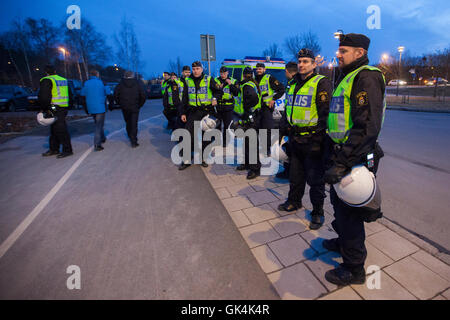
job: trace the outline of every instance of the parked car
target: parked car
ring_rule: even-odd
[[[39,89],[35,91],[30,93],[27,98],[28,102],[27,109],[30,111],[39,110],[40,108],[40,106],[38,104],[38,99]]]
[[[80,97],[81,89],[81,81],[77,80],[68,79],[68,85],[72,98],[70,102],[69,108],[72,109],[79,109],[82,107],[81,104],[81,95]]]
[[[13,112],[19,109],[23,109],[27,107],[28,103],[28,99],[29,93],[25,88],[15,85],[0,85],[0,110]]]
[[[146,93],[148,98],[162,98],[161,84],[149,84],[146,89]]]
[[[437,77],[439,78],[431,78],[424,81],[424,84],[428,86],[431,86],[436,85],[436,81],[438,85],[443,85],[448,83],[448,80],[447,80],[443,78]]]
[[[403,80],[395,79],[392,80],[391,79],[388,83],[389,86],[406,85],[407,83],[407,82]]]
[[[105,84],[105,85],[109,90],[109,94],[108,92],[107,99],[108,109],[111,110],[120,108],[120,106],[116,104],[115,103],[113,95],[114,93],[114,91],[115,87],[119,84],[116,82],[110,82]]]

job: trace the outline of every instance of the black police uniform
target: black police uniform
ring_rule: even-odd
[[[242,118],[246,124],[244,129],[255,129],[257,136],[257,143],[256,148],[250,146],[250,139],[247,137],[245,137],[244,150],[245,159],[244,160],[244,165],[240,168],[249,170],[247,178],[252,179],[259,175],[261,166],[259,155],[259,129],[261,128],[262,118],[261,110],[251,111],[254,106],[258,104],[259,100],[258,92],[248,85],[243,87],[242,97],[242,101],[244,112],[244,114]],[[256,163],[250,163],[250,150],[256,150]],[[241,88],[246,82],[253,81],[251,80],[243,80],[240,84]],[[250,122],[250,115],[252,120]]]
[[[191,152],[195,151],[194,150],[194,121],[201,121],[203,117],[209,114],[213,115],[217,115],[216,108],[211,105],[203,106],[190,106],[189,104],[188,87],[186,86],[183,92],[183,98],[182,102],[180,106],[179,114],[186,115],[187,120],[185,126],[186,129],[190,132],[191,138]],[[218,100],[221,98],[221,91],[218,85],[211,76],[210,89],[214,98]],[[200,77],[195,77],[192,73],[190,77],[194,82],[195,86],[195,90],[197,93],[200,88],[200,81],[206,76],[203,72]],[[202,143],[202,152],[210,142],[204,141]],[[181,170],[183,167],[180,167]]]
[[[66,117],[68,113],[68,107],[57,107],[54,113],[56,120],[50,127],[49,147],[49,151],[43,155],[50,154],[55,154],[60,152],[60,148],[62,144],[62,154],[59,156],[69,155],[73,153],[71,142],[71,140],[66,121]],[[40,88],[38,96],[38,101],[40,106],[43,111],[49,110],[52,98],[52,81],[49,79],[45,79],[40,82]],[[69,92],[69,105],[71,105],[72,97],[71,89]]]
[[[323,206],[325,195],[325,184],[323,179],[324,171],[323,159],[324,145],[324,138],[326,134],[327,123],[332,86],[330,81],[326,78],[321,78],[317,85],[316,104],[318,115],[318,122],[316,126],[302,128],[295,126],[290,126],[285,113],[280,124],[284,128],[288,127],[289,137],[289,148],[290,152],[289,173],[290,188],[287,201],[282,207],[286,208],[289,204],[293,205],[292,209],[302,208],[302,200],[307,182],[310,187],[310,199],[313,206],[312,216],[316,215],[323,216]],[[296,75],[290,85],[296,88],[293,99],[295,100],[295,96],[305,83],[318,74],[313,73],[303,80],[300,74]]]
[[[218,118],[222,120],[223,126],[223,138],[222,142],[224,147],[226,146],[226,131],[233,119],[233,113],[234,105],[235,101],[233,97],[231,99],[225,100],[221,97],[218,101],[217,112]],[[230,92],[232,96],[238,96],[239,92],[239,87],[235,84],[230,84],[229,86]],[[217,77],[222,86],[222,97],[223,95],[223,88],[228,85],[225,78]],[[231,78],[226,78],[229,79]]]
[[[163,100],[163,104],[164,108],[163,113],[168,121],[168,129],[177,129],[180,125],[179,121],[180,116],[178,111],[180,106],[181,102],[179,95],[179,91],[180,89],[177,82],[173,80],[169,80],[167,83],[168,85],[164,93]],[[169,87],[172,93],[172,104],[169,104]]]
[[[267,129],[268,132],[267,137],[267,154],[270,154],[271,138],[271,129],[275,129],[274,128],[273,112],[275,107],[275,105],[271,110],[266,103],[262,101],[263,99],[261,98],[261,129]],[[269,82],[270,87],[274,90],[274,94],[273,99],[274,101],[281,98],[285,92],[285,89],[283,84],[277,80],[274,76],[270,75]],[[259,84],[264,75],[264,74],[260,76],[256,74],[255,79],[259,87]]]
[[[374,153],[375,165],[370,170],[375,173],[378,167],[379,159],[383,156],[383,152],[377,142],[383,121],[385,85],[381,72],[366,69],[359,72],[354,79],[351,95],[351,118],[354,126],[350,129],[347,141],[343,144],[335,144],[328,136],[327,140],[327,157],[329,169],[325,173],[325,182],[332,184],[336,183],[356,165],[367,163],[367,154]],[[353,283],[360,283],[364,281],[364,265],[367,253],[364,243],[365,239],[364,221],[371,222],[382,216],[381,210],[370,210],[364,207],[353,207],[349,206],[339,199],[332,185],[330,191],[330,199],[333,206],[335,219],[331,225],[338,234],[338,238],[327,241],[327,245],[333,250],[340,251],[343,258],[343,264],[337,269],[328,271],[325,276],[328,281],[342,285]],[[346,75],[360,67],[369,63],[367,56],[363,56],[344,68],[336,84],[336,88],[339,83]],[[363,44],[352,46],[368,47],[369,38],[363,37]],[[350,40],[360,41],[361,35],[349,34]],[[341,41],[341,45],[349,45],[349,43]],[[353,282],[357,279],[361,282]]]

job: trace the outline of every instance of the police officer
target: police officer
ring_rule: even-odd
[[[70,95],[67,81],[66,79],[56,74],[56,70],[53,66],[49,65],[46,68],[46,76],[40,79],[40,88],[38,96],[38,101],[40,106],[43,111],[47,110],[51,110],[55,116],[56,120],[51,126],[51,131],[49,141],[49,150],[41,155],[45,157],[55,155],[59,158],[64,158],[73,155],[71,141],[66,122],[66,118],[68,111]],[[60,154],[60,147],[62,144],[62,151]]]
[[[194,149],[194,139],[198,139],[194,135],[194,121],[201,121],[203,117],[209,114],[216,114],[217,100],[221,98],[221,91],[219,86],[213,78],[203,73],[203,67],[200,61],[196,61],[192,63],[192,73],[190,77],[186,79],[187,86],[185,88],[183,92],[183,98],[182,105],[185,107],[180,111],[181,115],[181,119],[185,124],[186,129],[190,132],[191,138],[191,153]],[[186,161],[181,163],[178,170],[183,170],[190,166],[190,162]],[[202,144],[202,151],[204,150],[208,143],[204,142]],[[202,158],[202,166],[207,167],[208,165]]]
[[[313,207],[311,218],[310,229],[317,229],[321,227],[324,221],[324,215],[323,206],[325,195],[323,156],[324,149],[323,144],[326,133],[327,121],[329,110],[329,103],[332,89],[330,80],[314,72],[317,66],[314,54],[311,50],[304,48],[298,52],[298,73],[290,84],[286,99],[285,113],[282,122],[283,128],[287,122],[289,136],[290,158],[290,173],[289,177],[290,187],[287,201],[279,206],[278,210],[287,211],[293,211],[302,207],[302,200],[307,182],[310,187],[310,199]]]
[[[248,136],[245,136],[244,147],[244,152],[245,158],[244,163],[238,166],[236,170],[248,170],[247,179],[253,179],[259,176],[261,165],[259,157],[259,130],[261,127],[261,98],[259,89],[253,77],[253,71],[249,66],[243,69],[243,79],[240,84],[240,92],[241,102],[239,108],[242,112],[241,120],[239,122],[245,130],[250,129],[256,129],[256,145],[250,145],[251,142]],[[250,158],[250,151],[255,152],[254,157]]]
[[[282,97],[285,92],[285,89],[282,83],[279,82],[275,77],[265,73],[266,69],[264,63],[256,63],[256,73],[255,80],[259,87],[261,94],[261,128],[267,129],[267,154],[270,154],[271,138],[271,131],[274,127],[273,114],[275,103],[276,100]]]
[[[221,89],[222,91],[222,95],[218,102],[217,110],[218,112],[218,118],[222,120],[223,126],[223,146],[226,147],[226,133],[229,126],[233,119],[233,112],[235,101],[234,96],[238,96],[239,90],[236,80],[228,77],[228,69],[223,66],[220,69],[220,76],[215,78],[215,80]]]
[[[180,79],[185,85],[186,83],[186,79],[191,76],[191,71],[189,66],[183,66],[182,71],[182,75]]]
[[[297,63],[291,61],[286,64],[285,69],[285,74],[288,81],[287,84],[285,92],[286,92],[286,96],[290,88],[290,86],[295,80],[294,78],[298,71]],[[281,179],[289,179],[289,162],[284,162],[283,164],[284,170],[276,174],[276,178]],[[286,149],[286,153],[289,157],[290,152],[289,150],[289,146],[287,143]],[[280,138],[281,139],[284,134],[283,129],[279,132],[281,133]]]
[[[171,77],[170,78],[170,73],[168,72],[163,72],[163,81],[161,87],[161,91],[163,96],[164,96],[166,89],[168,85],[168,81],[169,81]]]
[[[178,126],[179,113],[178,115],[179,106],[182,100],[182,96],[184,87],[184,83],[178,79],[176,73],[171,73],[171,79],[167,81],[167,85],[163,99],[163,104],[164,108],[163,113],[168,121],[168,127],[166,128],[176,130]]]
[[[339,238],[324,241],[323,246],[329,250],[342,253],[343,264],[325,274],[325,278],[330,282],[338,285],[361,284],[365,282],[365,274],[364,265],[367,253],[364,243],[365,239],[364,221],[369,222],[381,217],[381,210],[371,211],[364,207],[350,207],[337,197],[333,184],[338,183],[355,165],[365,164],[372,172],[376,173],[379,160],[383,155],[382,151],[377,142],[377,138],[380,132],[383,120],[385,107],[385,84],[384,77],[379,69],[369,66],[367,51],[369,47],[370,39],[362,34],[341,35],[337,56],[341,73],[331,101],[328,122],[329,168],[325,173],[325,182],[331,184],[330,193],[331,203],[333,204],[335,220],[331,223]],[[374,153],[375,164],[366,161]]]

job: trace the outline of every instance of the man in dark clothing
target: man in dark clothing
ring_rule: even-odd
[[[220,76],[214,79],[219,85],[222,91],[222,95],[218,102],[217,110],[218,112],[218,118],[222,120],[223,126],[223,146],[226,147],[226,136],[227,130],[231,123],[233,119],[233,112],[235,101],[234,97],[239,95],[239,89],[236,80],[228,78],[228,69],[223,66],[220,69]]]
[[[168,121],[167,129],[177,129],[179,121],[180,115],[178,114],[179,106],[181,102],[180,93],[182,94],[184,85],[181,81],[177,79],[176,73],[171,73],[171,79],[167,81],[167,86],[163,98],[163,104],[164,108],[163,113]]]
[[[250,144],[250,140],[248,136],[245,136],[244,147],[245,162],[237,167],[237,170],[248,170],[247,179],[253,179],[259,176],[260,174],[261,165],[259,155],[259,129],[261,129],[261,113],[260,94],[256,83],[253,77],[253,73],[251,67],[246,67],[243,71],[243,79],[240,84],[240,88],[242,100],[242,105],[244,113],[242,119],[245,130],[250,129],[255,129],[257,134],[256,143],[256,148]],[[256,153],[256,162],[251,164],[250,152],[251,151]]]
[[[307,182],[310,187],[310,199],[313,206],[310,228],[317,229],[321,227],[324,221],[324,214],[323,207],[325,195],[323,156],[324,148],[323,143],[326,132],[330,98],[332,89],[330,80],[314,72],[317,66],[314,54],[311,50],[304,48],[298,52],[298,72],[290,83],[289,90],[287,91],[285,111],[280,126],[287,129],[289,133],[290,160],[289,167],[290,173],[289,177],[290,187],[287,201],[279,206],[280,211],[294,211],[302,207],[302,200]]]
[[[368,206],[356,207],[349,206],[338,197],[333,185],[337,183],[356,165],[362,164],[375,174],[377,170],[379,161],[383,153],[377,142],[384,118],[385,102],[385,85],[384,78],[380,70],[374,67],[368,66],[369,61],[367,55],[370,39],[361,34],[341,35],[338,53],[339,65],[341,72],[330,106],[328,125],[327,151],[328,169],[325,173],[325,182],[331,184],[330,197],[334,210],[335,220],[331,223],[339,238],[323,241],[323,246],[330,251],[340,252],[344,262],[335,269],[328,271],[324,277],[330,282],[338,285],[361,284],[365,282],[365,274],[364,265],[366,257],[364,222],[370,222],[374,221],[382,216],[381,208],[372,208]]]
[[[200,61],[192,62],[192,72],[191,77],[187,78],[186,85],[183,92],[183,102],[180,106],[179,114],[181,114],[181,120],[186,123],[185,127],[189,131],[191,138],[191,154],[194,150],[194,140],[198,138],[194,134],[194,122],[203,120],[201,119],[209,114],[216,114],[217,101],[221,96],[221,91],[219,85],[215,82],[213,78],[208,76],[203,73],[203,67]],[[191,161],[186,160],[179,166],[179,170],[183,170],[191,165]],[[203,140],[202,145],[202,152],[209,143]],[[202,166],[207,168],[207,164],[202,158]]]
[[[127,133],[131,143],[132,148],[139,146],[137,138],[139,110],[143,106],[146,100],[146,96],[143,87],[135,77],[133,72],[129,71],[126,71],[124,77],[116,87],[114,91],[114,98],[117,104],[121,106],[126,126]]]
[[[259,87],[261,94],[261,129],[267,129],[267,154],[271,155],[270,154],[271,140],[271,131],[274,127],[273,113],[276,100],[281,98],[285,92],[285,89],[282,83],[278,81],[275,77],[265,73],[266,69],[264,63],[256,63],[256,73],[255,80]]]
[[[51,131],[49,139],[49,150],[41,155],[45,157],[48,156],[57,155],[57,158],[63,158],[74,154],[73,153],[70,137],[67,126],[66,119],[68,112],[68,108],[71,103],[72,97],[71,92],[68,87],[67,80],[57,75],[54,67],[50,65],[46,67],[46,72],[47,76],[41,79],[38,97],[38,102],[42,111],[46,111],[51,110],[56,118],[55,122],[51,126]],[[60,154],[60,147],[62,144],[62,151]]]

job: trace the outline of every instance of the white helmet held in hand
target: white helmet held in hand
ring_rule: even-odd
[[[351,172],[344,176],[340,182],[333,185],[338,197],[344,202],[350,206],[357,207],[362,207],[370,203],[374,197],[377,191],[377,186],[375,177],[364,165],[357,165],[352,168]]]
[[[37,122],[42,125],[44,126],[48,126],[54,123],[56,119],[51,113],[47,113],[39,112],[37,115]]]
[[[281,163],[284,162],[289,162],[289,158],[287,154],[286,153],[286,145],[284,145],[288,142],[288,138],[287,136],[283,136],[280,143],[277,141],[272,145],[271,150],[271,157]]]
[[[202,131],[205,131],[213,129],[214,129],[221,124],[220,123],[219,120],[215,117],[208,114],[208,115],[202,118],[201,123],[201,127]]]

